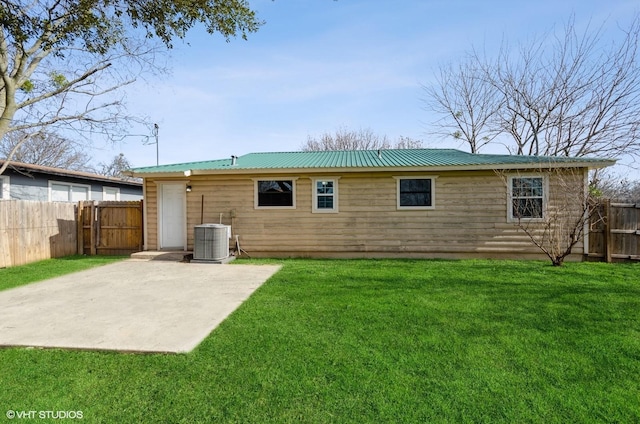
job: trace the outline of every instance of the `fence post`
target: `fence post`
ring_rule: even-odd
[[[97,208],[96,210],[95,202],[91,202],[90,211],[90,249],[90,255],[96,255],[96,225],[95,221],[97,217],[96,218],[96,214]]]
[[[84,203],[83,201],[79,201],[76,207],[77,207],[76,220],[77,218],[77,254],[82,255],[84,254],[83,247],[84,249],[84,240],[83,221]]]
[[[606,263],[612,263],[612,242],[611,213],[611,199],[605,199],[604,204],[604,238],[603,236],[604,244],[604,255]]]

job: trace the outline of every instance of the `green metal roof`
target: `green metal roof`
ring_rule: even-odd
[[[132,171],[133,175],[142,176],[149,174],[182,173],[189,171],[210,171],[216,173],[227,171],[315,169],[337,169],[354,168],[354,170],[372,168],[413,168],[417,167],[483,169],[489,169],[493,166],[501,168],[512,165],[516,167],[545,165],[587,166],[600,167],[615,164],[614,160],[595,158],[579,158],[483,154],[474,154],[452,149],[384,149],[380,150],[289,152],[252,153],[237,157],[234,165],[231,158],[205,161],[135,168]]]

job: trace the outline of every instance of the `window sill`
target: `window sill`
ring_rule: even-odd
[[[514,223],[516,224],[524,222],[525,223],[538,223],[545,222],[545,218],[517,218],[509,217],[507,221],[509,223]]]
[[[411,207],[407,206],[403,207],[399,206],[397,208],[398,211],[412,211],[421,210],[419,211],[426,210],[435,210],[435,207],[433,206],[421,206]]]
[[[256,210],[293,210],[297,208],[294,206],[257,206],[253,208]]]

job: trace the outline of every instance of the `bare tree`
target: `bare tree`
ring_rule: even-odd
[[[479,153],[480,149],[493,141],[500,132],[490,124],[495,117],[501,103],[501,99],[495,95],[493,88],[481,78],[482,70],[477,68],[473,60],[456,65],[450,64],[440,67],[435,85],[422,85],[427,94],[425,101],[425,108],[441,116],[434,124],[434,134],[444,136],[450,136],[468,145],[472,153]]]
[[[540,249],[551,261],[554,266],[561,266],[577,244],[585,241],[585,232],[591,222],[597,222],[599,210],[599,198],[585,186],[586,170],[579,168],[560,168],[551,166],[547,169],[543,168],[536,170],[535,178],[528,174],[519,175],[501,170],[495,172],[504,183],[510,200],[510,217],[515,220],[517,227],[526,234],[534,245]]]
[[[393,145],[393,148],[398,149],[419,149],[423,148],[423,144],[422,140],[419,140],[404,136],[401,135],[396,141]]]
[[[32,134],[27,133],[24,131],[13,131],[5,136],[0,142],[0,156],[7,157],[12,156],[12,160],[25,163],[53,167],[61,168],[78,171],[89,171],[91,158],[79,144],[73,141],[53,133],[42,131]]]
[[[593,173],[591,177],[590,185],[593,195],[599,197],[621,202],[640,203],[640,181],[622,177],[606,170],[598,170],[598,172]]]
[[[184,38],[188,30],[198,23],[203,23],[209,33],[219,33],[228,39],[238,34],[245,38],[247,33],[256,31],[261,24],[245,0],[203,0],[195,2],[118,0],[61,1],[57,0],[1,0],[0,6],[0,139],[12,131],[27,131],[30,135],[44,128],[55,126],[60,131],[76,131],[80,134],[88,134],[87,138],[114,132],[118,126],[133,118],[125,113],[121,88],[134,82],[138,76],[159,69],[156,57],[164,46],[170,48],[175,38]],[[0,170],[1,175],[11,159],[10,153]]]
[[[569,20],[562,34],[543,37],[526,45],[521,45],[514,51],[505,43],[496,58],[492,59],[477,51],[473,51],[467,60],[457,67],[443,67],[435,86],[425,88],[428,96],[427,104],[442,117],[435,125],[448,129],[450,134],[468,144],[471,151],[478,152],[483,145],[482,141],[501,141],[513,155],[588,156],[614,157],[620,155],[640,156],[640,43],[640,14],[632,22],[624,31],[621,43],[605,43],[602,29],[587,28],[582,34],[577,31],[573,19]]]
[[[325,132],[318,138],[309,136],[306,143],[300,147],[302,151],[326,151],[349,150],[372,150],[396,148],[403,149],[422,148],[422,141],[400,136],[398,140],[393,144],[386,135],[380,136],[368,128],[366,129],[352,130],[342,127],[333,134]]]
[[[122,173],[132,168],[131,164],[127,158],[126,158],[122,152],[113,158],[110,163],[104,163],[102,162],[98,164],[99,168],[97,172],[101,175],[125,179],[133,179],[127,176]]]

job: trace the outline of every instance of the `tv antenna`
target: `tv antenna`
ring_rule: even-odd
[[[159,166],[159,127],[157,123],[153,124],[152,132],[152,136],[153,136],[155,141],[151,141],[147,138],[148,139],[142,143],[146,145],[155,144],[156,146],[156,165]]]

